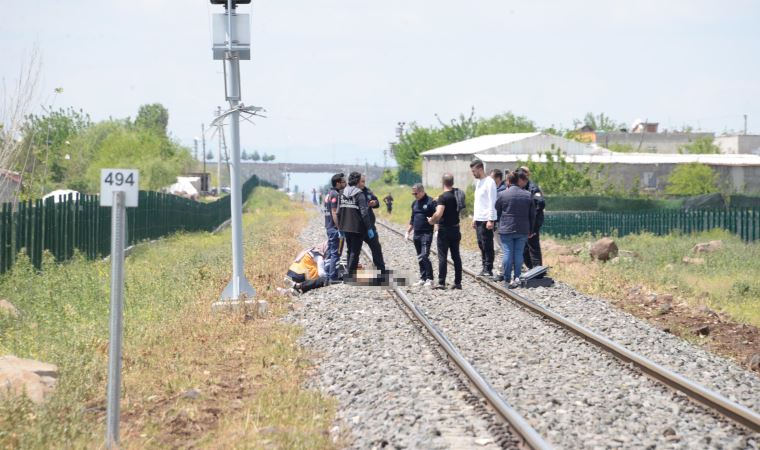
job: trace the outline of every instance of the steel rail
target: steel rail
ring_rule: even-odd
[[[391,277],[390,282],[390,290],[401,300],[404,305],[425,328],[445,352],[455,363],[461,371],[472,383],[494,409],[507,423],[511,429],[521,437],[526,445],[535,450],[548,450],[553,448],[540,436],[514,408],[500,396],[490,384],[466,359],[455,345],[449,340],[447,336],[430,321],[422,309],[413,303],[406,294]],[[363,246],[362,251],[366,259],[371,260],[371,256]]]
[[[755,432],[760,432],[760,414],[721,395],[653,361],[626,348],[620,344],[593,331],[567,318],[492,281],[482,278],[470,269],[463,267],[463,272],[497,292],[542,317],[546,318],[608,352],[624,362],[633,364],[644,373],[683,393],[692,399],[712,409]],[[390,231],[402,237],[402,233],[391,226],[377,220],[379,224]],[[449,259],[448,263],[453,264]]]

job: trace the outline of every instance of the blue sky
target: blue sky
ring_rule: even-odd
[[[569,126],[588,111],[603,112],[627,124],[638,118],[661,122],[661,129],[688,125],[710,131],[740,130],[746,112],[751,133],[760,131],[760,1],[640,0],[635,2],[535,0],[411,1],[356,2],[352,1],[254,0],[252,7],[242,6],[239,12],[252,12],[252,60],[242,62],[243,102],[267,108],[269,117],[243,127],[242,148],[273,153],[282,161],[380,162],[398,121],[432,124],[436,113],[445,119],[474,108],[483,117],[508,110],[527,116],[541,125]],[[223,10],[203,0],[139,0],[108,2],[89,0],[3,2],[0,35],[0,77],[12,82],[25,55],[36,43],[43,57],[39,103],[51,101],[53,88],[64,87],[55,105],[82,108],[96,118],[134,116],[141,103],[161,102],[170,109],[170,133],[190,147],[203,122],[208,123],[216,106],[224,103],[221,63],[210,58],[210,14]]]

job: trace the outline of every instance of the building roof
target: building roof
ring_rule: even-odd
[[[540,132],[532,132],[528,133],[519,133],[499,134],[485,135],[422,152],[423,156],[434,155],[450,155],[473,154],[479,153],[495,147],[508,144],[540,135]]]
[[[569,162],[588,164],[676,164],[699,163],[715,166],[760,166],[760,156],[751,154],[667,154],[645,153],[610,153],[604,154],[565,155],[565,159]],[[545,162],[547,156],[534,154],[475,154],[474,156],[487,163],[508,163],[531,160],[538,162]]]

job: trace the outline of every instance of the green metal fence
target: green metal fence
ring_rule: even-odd
[[[686,233],[699,232],[719,228],[736,234],[746,241],[760,240],[760,209],[736,209],[696,210],[655,210],[647,212],[625,213],[581,212],[546,212],[544,224],[542,228],[543,233],[561,236],[570,236],[588,233],[605,235],[616,234],[620,236],[643,232],[648,232],[658,235],[665,235],[677,230]]]
[[[15,204],[3,203],[0,210],[0,273],[4,273],[14,264],[17,254],[23,249],[29,256],[34,266],[40,270],[44,251],[49,251],[60,262],[70,259],[76,249],[88,258],[93,259],[106,256],[110,251],[111,227],[111,207],[99,207],[99,195],[83,195],[76,199],[70,194],[65,198],[25,201]],[[230,218],[230,197],[226,196],[212,203],[203,203],[168,194],[140,190],[137,208],[127,208],[127,237],[129,245],[145,240],[155,239],[175,232],[211,231]],[[243,199],[247,198],[256,186],[272,186],[252,175],[242,186]]]

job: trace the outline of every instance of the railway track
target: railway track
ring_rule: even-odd
[[[760,432],[760,415],[754,411],[669,369],[624,347],[618,343],[599,334],[494,282],[484,279],[471,270],[464,267],[465,274],[512,303],[541,318],[552,322],[561,328],[581,338],[626,364],[631,366],[655,380],[685,395],[691,400],[755,433]],[[406,297],[407,309],[425,314],[409,300],[407,295],[397,286],[393,286],[394,294],[400,298]],[[377,221],[383,228],[402,238],[404,234],[387,224]],[[428,323],[426,327],[441,332],[425,317]],[[526,437],[518,432],[519,436]]]
[[[421,308],[414,304],[405,292],[392,279],[389,289],[398,300],[399,306],[407,312],[411,319],[416,320],[419,324],[438,345],[440,349],[456,366],[469,383],[471,390],[477,391],[492,409],[504,422],[513,435],[519,437],[519,446],[536,450],[547,450],[552,448],[507,401],[502,398],[481,373],[474,368],[444,333],[432,323]],[[499,430],[495,430],[497,442],[505,447],[513,440],[508,436],[499,436]],[[366,261],[371,261],[371,256],[366,248],[362,246],[362,252]]]

